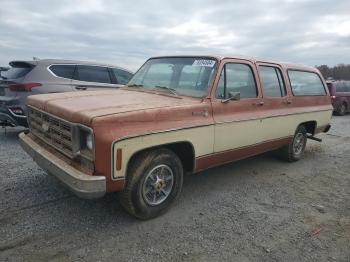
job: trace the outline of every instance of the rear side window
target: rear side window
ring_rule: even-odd
[[[325,87],[324,86],[318,74],[311,72],[292,70],[288,70],[288,74],[290,81],[291,86],[293,95],[296,96],[315,96],[326,95]]]
[[[83,81],[99,83],[111,83],[110,75],[107,67],[93,66],[82,65],[78,65],[77,68],[77,72],[74,78],[78,80]]]
[[[335,84],[336,88],[336,92],[345,92],[345,84],[343,82],[339,82]]]
[[[350,82],[340,82],[336,84],[336,92],[350,92]]]
[[[115,76],[117,80],[117,83],[120,84],[125,85],[129,82],[133,75],[127,71],[116,68],[112,68],[112,71]]]
[[[228,97],[229,92],[239,92],[241,99],[248,98],[257,98],[257,92],[256,83],[254,77],[253,72],[250,66],[245,64],[227,63],[222,71],[216,92],[216,97],[224,99]]]
[[[285,87],[281,72],[278,68],[269,66],[259,66],[259,71],[264,91],[264,94],[268,97],[282,97],[286,95]]]
[[[65,78],[72,79],[73,78],[73,74],[76,66],[74,65],[51,65],[49,68],[51,72],[53,72],[56,76]]]

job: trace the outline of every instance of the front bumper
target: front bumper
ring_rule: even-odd
[[[9,114],[5,112],[1,112],[0,110],[0,126],[5,126],[3,127],[9,126],[14,127],[19,125],[17,121]]]
[[[18,98],[8,97],[4,96],[0,96],[0,126],[13,126],[11,127],[17,126],[21,126],[28,127],[27,118],[25,115],[18,115],[12,112],[10,109],[12,107],[21,108],[25,113],[25,107],[21,106]]]
[[[78,196],[82,198],[90,199],[102,197],[106,192],[106,178],[103,176],[95,176],[87,175],[73,167],[69,165],[65,162],[53,154],[48,151],[37,143],[34,140],[24,133],[20,133],[19,136],[20,143],[22,147],[33,159],[38,165],[49,173],[53,175],[66,185],[70,190]]]

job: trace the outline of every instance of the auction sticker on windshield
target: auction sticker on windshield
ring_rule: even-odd
[[[215,65],[215,61],[213,60],[195,60],[192,65],[193,66],[197,66],[212,67]]]

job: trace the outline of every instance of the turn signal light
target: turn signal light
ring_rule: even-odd
[[[122,166],[122,149],[117,149],[116,164],[116,170],[119,171],[121,170]]]

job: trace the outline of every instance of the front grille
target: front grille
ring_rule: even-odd
[[[28,106],[28,114],[30,129],[32,134],[36,136],[48,144],[52,146],[64,154],[72,158],[74,157],[73,150],[73,139],[72,125],[68,122]]]

